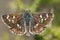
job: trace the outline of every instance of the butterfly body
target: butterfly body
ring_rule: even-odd
[[[26,22],[26,26],[30,26],[29,25],[30,20],[31,22],[32,16],[29,11],[30,10],[26,10],[23,17],[24,17],[24,19]]]
[[[14,33],[18,35],[22,35],[27,34],[25,35],[30,36],[32,34],[33,35],[38,34],[44,31],[45,28],[47,24],[48,24],[52,21],[53,17],[53,14],[49,12],[50,13],[40,13],[32,14],[28,11],[30,10],[25,10],[24,14],[19,13],[15,13],[2,15],[2,21],[9,26],[9,29]]]

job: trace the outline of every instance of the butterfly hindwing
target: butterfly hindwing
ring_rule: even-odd
[[[15,14],[10,14],[2,15],[2,21],[6,24],[7,24],[11,31],[16,34],[21,35],[25,34],[25,29],[24,24],[22,18],[22,14],[13,13]],[[22,24],[23,22],[23,26]]]

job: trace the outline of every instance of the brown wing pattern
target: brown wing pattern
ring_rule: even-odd
[[[25,34],[25,29],[23,21],[22,20],[22,14],[13,13],[15,14],[10,14],[2,15],[2,21],[6,24],[7,24],[11,31],[16,34],[21,35]],[[21,24],[23,23],[23,25]]]
[[[37,14],[32,14],[33,16],[33,18],[31,22],[30,32],[33,34],[38,34],[42,32],[45,28],[45,25],[49,24],[52,20],[53,18],[53,14],[51,13],[41,13]]]

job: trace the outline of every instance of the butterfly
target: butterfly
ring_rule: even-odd
[[[30,12],[27,8],[22,15],[22,13],[15,12],[17,13],[7,14],[5,14],[1,16],[3,22],[7,25],[8,25],[8,27],[12,33],[19,35],[25,35],[25,34],[29,36],[30,35],[32,34],[33,35],[37,34],[42,33],[42,30],[43,32],[46,27],[46,25],[48,25],[51,21],[52,23],[52,21],[54,17],[54,15],[51,11],[51,10],[47,12],[43,12],[43,10],[37,13],[30,13]],[[45,11],[46,11],[46,10],[45,9]]]

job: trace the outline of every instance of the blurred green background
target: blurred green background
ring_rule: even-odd
[[[16,9],[22,10],[28,8],[32,11],[30,12],[36,12],[34,11],[39,10],[39,8],[47,6],[53,6],[54,10],[54,19],[52,23],[52,25],[49,29],[49,27],[47,27],[45,32],[41,34],[37,35],[36,35],[33,37],[20,36],[12,34],[6,26],[2,23],[1,18],[0,21],[0,40],[60,40],[60,0],[0,0],[0,17],[2,14],[6,14],[14,12],[12,11]],[[8,5],[10,6],[7,6]],[[10,7],[11,7],[11,8],[10,9]]]

